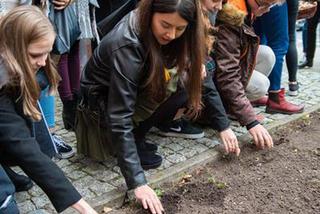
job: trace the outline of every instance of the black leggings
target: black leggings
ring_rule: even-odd
[[[313,62],[316,46],[316,30],[319,22],[320,16],[320,2],[318,2],[316,14],[311,18],[307,20],[307,41],[306,54],[306,58],[308,62]]]
[[[286,55],[286,62],[288,70],[289,81],[294,83],[297,79],[296,80],[297,72],[297,65],[298,61],[296,43],[296,26],[295,28],[298,10],[298,0],[289,0],[291,1],[287,1],[288,9],[288,19],[289,39],[289,44],[288,51]]]
[[[186,91],[183,89],[178,89],[177,92],[173,93],[166,101],[161,104],[149,118],[139,123],[139,126],[133,130],[135,137],[136,141],[140,139],[143,139],[147,133],[152,127],[157,126],[163,125],[173,120],[178,110],[186,106],[188,97]]]

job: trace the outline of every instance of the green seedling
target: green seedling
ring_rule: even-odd
[[[211,177],[208,178],[208,183],[213,184],[217,183],[216,182],[215,178],[211,176]]]
[[[158,197],[158,198],[162,198],[165,192],[165,191],[159,188],[157,188],[153,190],[155,191],[155,192]]]

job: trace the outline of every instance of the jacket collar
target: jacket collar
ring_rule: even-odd
[[[217,20],[221,22],[229,24],[234,26],[238,26],[239,27],[245,23],[246,13],[242,11],[235,6],[231,4],[228,3],[224,5],[221,11],[220,10],[217,16]]]

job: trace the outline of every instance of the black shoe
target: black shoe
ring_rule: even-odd
[[[289,85],[288,95],[291,96],[297,96],[298,94],[299,87],[299,83],[298,82],[294,83],[289,82],[288,86]]]
[[[163,136],[173,137],[177,137],[191,139],[196,139],[204,137],[204,133],[201,129],[196,127],[191,124],[191,122],[184,119],[178,119],[180,120],[175,120],[165,125],[158,126],[159,131],[160,130],[159,134]]]
[[[18,192],[27,191],[33,187],[33,184],[30,178],[26,176],[18,174],[8,167],[3,167],[6,173],[14,185],[17,193]]]
[[[75,118],[76,114],[77,106],[78,103],[76,98],[72,100],[63,101],[63,107],[62,116],[64,127],[67,130],[74,131],[75,122]],[[76,95],[75,97],[77,97]]]
[[[158,150],[158,146],[155,144],[150,143],[146,142],[146,140],[144,139],[142,140],[136,140],[136,144],[137,148],[139,151],[143,151],[156,152]]]
[[[309,60],[306,60],[302,62],[298,65],[299,70],[300,69],[310,68],[313,67],[313,62]]]
[[[162,157],[154,152],[142,151],[138,151],[138,153],[140,160],[141,165],[144,170],[155,169],[159,167],[161,165],[162,161]]]
[[[72,147],[66,144],[61,137],[56,135],[57,134],[53,134],[52,137],[54,143],[58,151],[58,157],[63,159],[67,159],[73,156],[74,156],[75,152]]]

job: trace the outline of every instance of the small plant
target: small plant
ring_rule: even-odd
[[[158,197],[158,198],[162,198],[165,192],[165,191],[159,188],[157,188],[153,190],[155,191],[155,192]]]
[[[208,183],[213,184],[217,183],[216,182],[215,178],[212,176],[208,178]]]
[[[208,183],[209,183],[215,186],[219,189],[223,189],[226,188],[227,184],[223,182],[218,181],[212,176],[211,175],[208,179]]]

